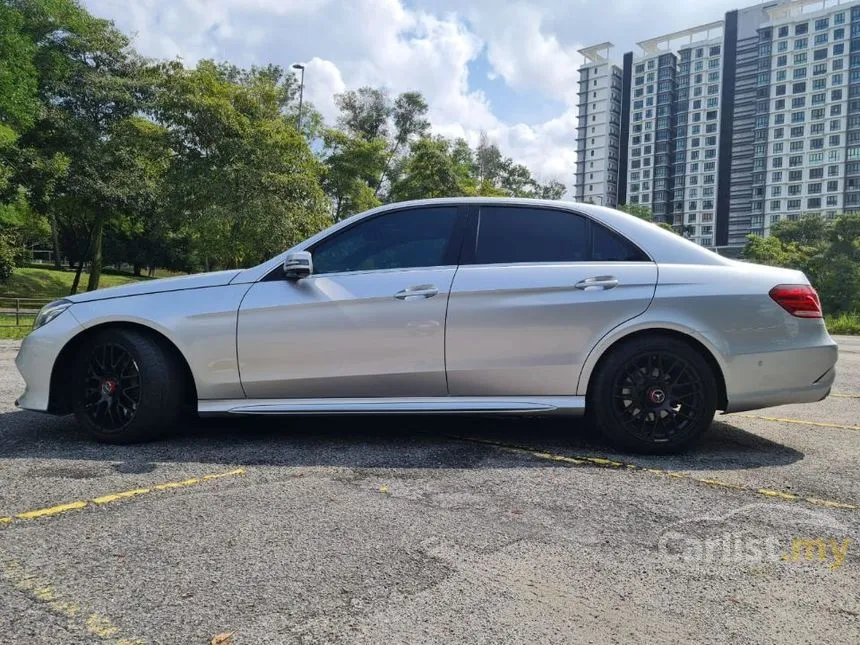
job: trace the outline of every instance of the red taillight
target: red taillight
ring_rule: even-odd
[[[822,311],[818,294],[812,286],[806,285],[778,285],[769,292],[770,297],[778,304],[792,315],[801,318],[823,318]]]

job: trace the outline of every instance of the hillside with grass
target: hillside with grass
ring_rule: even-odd
[[[7,298],[24,298],[55,299],[69,295],[75,273],[70,270],[58,270],[51,268],[20,267],[15,269],[8,283],[0,287],[0,297]],[[103,272],[100,281],[100,288],[105,288],[127,284],[131,282],[148,279],[128,274],[113,274]],[[85,287],[89,276],[84,272],[81,277],[80,284]]]
[[[35,313],[45,301],[55,300],[69,295],[74,278],[74,271],[39,267],[20,267],[15,269],[6,285],[0,285],[0,339],[21,339],[30,331]],[[99,288],[114,287],[150,278],[121,273],[102,272]],[[88,275],[83,273],[79,284],[86,286]]]

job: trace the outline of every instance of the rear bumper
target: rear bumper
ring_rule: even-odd
[[[726,384],[728,403],[726,413],[745,411],[790,404],[819,402],[828,396],[835,380],[838,348],[834,341],[830,340],[825,345],[760,354],[752,354],[735,357],[726,373]]]

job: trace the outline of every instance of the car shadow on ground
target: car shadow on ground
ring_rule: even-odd
[[[149,472],[156,463],[205,463],[237,465],[358,467],[365,468],[407,468],[558,467],[552,462],[499,450],[491,444],[496,443],[565,455],[586,455],[615,458],[630,463],[669,470],[739,470],[788,465],[804,458],[801,452],[750,433],[726,423],[716,422],[703,441],[680,456],[650,456],[623,454],[612,449],[586,421],[567,418],[410,416],[323,416],[189,420],[159,441],[127,446],[99,444],[85,436],[72,417],[56,417],[18,411],[0,414],[0,458],[110,461],[118,472]]]

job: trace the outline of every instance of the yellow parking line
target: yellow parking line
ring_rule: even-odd
[[[84,632],[90,636],[113,645],[143,645],[143,640],[124,635],[123,630],[102,614],[86,612],[76,601],[63,598],[53,584],[35,571],[26,571],[18,560],[10,560],[3,563],[2,577],[16,589],[22,592],[34,601],[41,604],[51,613],[67,620],[69,627],[79,632]]]
[[[525,455],[554,462],[580,466],[591,465],[608,469],[623,469],[640,472],[664,478],[687,480],[717,488],[749,493],[790,502],[801,502],[816,506],[837,509],[860,510],[860,505],[856,504],[786,493],[781,491],[763,488],[750,488],[745,486],[707,477],[700,477],[684,472],[671,471],[603,458],[577,454],[570,456],[551,453],[527,447],[489,440],[451,435],[451,438],[466,442],[487,445],[509,452]]]
[[[244,469],[240,468],[222,473],[209,474],[177,482],[170,482],[155,485],[149,488],[140,488],[96,497],[90,500],[81,500],[24,512],[11,516],[0,517],[0,526],[12,523],[15,519],[22,520],[31,520],[46,517],[50,517],[85,508],[92,505],[101,506],[122,500],[159,491],[188,487],[202,483],[228,477],[246,474]]]
[[[860,431],[860,426],[856,425],[849,425],[810,421],[799,419],[743,414],[738,414],[734,416],[745,418],[763,420],[767,421],[800,425],[807,425],[815,427]]]
[[[837,398],[860,399],[860,394],[847,394],[833,393],[829,395],[832,397]]]

